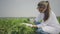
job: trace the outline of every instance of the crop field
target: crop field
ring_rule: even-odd
[[[32,17],[2,17],[4,18],[0,17],[0,34],[36,34],[36,31],[35,33],[36,28],[32,28],[22,24],[20,23],[29,23],[34,24],[33,21],[35,19]],[[59,22],[60,24],[60,17],[57,18]],[[32,18],[33,20],[31,20]]]

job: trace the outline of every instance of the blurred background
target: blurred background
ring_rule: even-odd
[[[39,13],[36,8],[37,8],[38,1],[39,2],[42,0],[0,0],[0,17],[36,17]],[[60,0],[47,0],[50,2],[51,10],[57,15],[55,16],[60,16]]]

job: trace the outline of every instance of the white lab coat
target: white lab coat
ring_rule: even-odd
[[[60,31],[60,25],[57,19],[55,14],[53,13],[55,12],[50,11],[50,15],[48,20],[44,22],[45,21],[42,21],[42,23],[36,26],[39,28],[42,27],[43,31],[53,34],[58,34]],[[44,15],[45,14],[41,13],[37,16],[39,17],[36,17],[35,21],[43,20],[43,19]]]

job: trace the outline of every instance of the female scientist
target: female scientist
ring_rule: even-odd
[[[36,32],[38,33],[36,34],[58,34],[60,31],[60,25],[56,17],[56,16],[52,10],[51,12],[50,6],[48,1],[40,1],[37,6],[39,6],[37,8],[40,13],[38,16],[37,18],[36,16],[36,20],[35,18],[34,23],[37,25],[28,25],[26,26],[30,26],[35,28],[38,28]]]

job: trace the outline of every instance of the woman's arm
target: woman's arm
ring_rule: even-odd
[[[43,23],[36,25],[32,25],[33,28],[41,28],[47,25],[48,24]]]
[[[41,13],[35,18],[35,21],[38,22],[38,21],[43,19],[44,15],[45,14]]]

